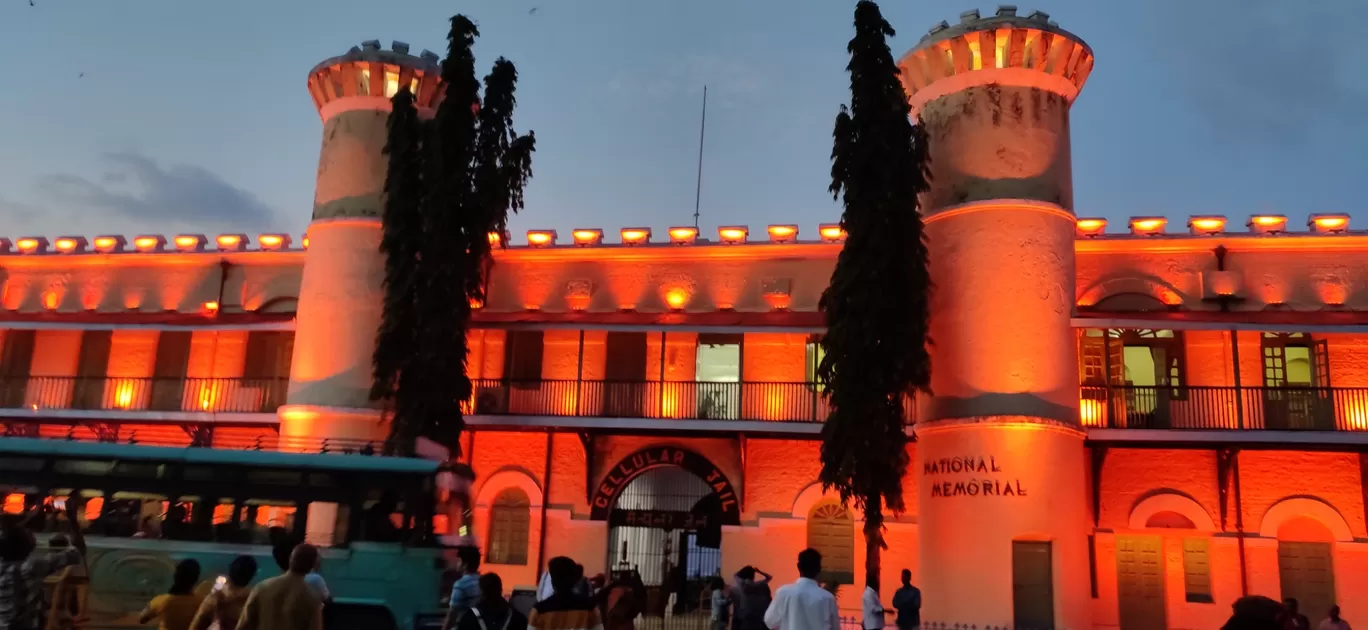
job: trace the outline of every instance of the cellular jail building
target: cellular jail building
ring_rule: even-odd
[[[1078,215],[1072,199],[1069,111],[1094,65],[1090,47],[1044,15],[1005,8],[937,25],[900,62],[911,106],[930,128],[935,180],[923,203],[933,274],[934,396],[908,403],[913,464],[906,479],[907,512],[889,518],[882,579],[886,601],[905,566],[923,590],[927,622],[1069,628],[1218,627],[1244,593],[1297,598],[1314,623],[1336,602],[1349,620],[1367,616],[1368,548],[1368,233],[1352,230],[1348,216],[1306,207],[1293,215],[1135,217],[1122,225]],[[476,383],[461,455],[475,470],[469,531],[507,585],[533,585],[547,558],[568,554],[593,574],[626,565],[640,570],[652,593],[649,616],[696,610],[701,578],[754,565],[792,581],[799,549],[818,548],[844,608],[857,612],[864,564],[860,517],[817,484],[820,427],[827,412],[814,372],[823,320],[816,307],[844,238],[838,225],[736,226],[705,230],[663,226],[503,234],[488,300],[476,311],[469,371]],[[430,109],[438,89],[436,56],[372,42],[315,66],[307,82],[324,126],[315,202],[307,235],[263,234],[23,237],[4,241],[0,409],[6,434],[223,448],[340,449],[386,438],[381,407],[367,398],[382,293],[379,245],[388,96],[407,84]],[[329,541],[334,524],[319,515],[307,520],[310,539]]]

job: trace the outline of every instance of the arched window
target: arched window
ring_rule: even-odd
[[[503,490],[496,496],[489,512],[490,525],[488,539],[488,546],[485,561],[492,564],[519,565],[527,565],[530,519],[530,502],[526,493],[518,487],[511,487]]]
[[[845,507],[835,500],[825,500],[815,504],[809,513],[807,524],[807,546],[820,552],[822,556],[822,581],[833,581],[839,584],[854,584],[854,533],[853,522],[849,512]]]

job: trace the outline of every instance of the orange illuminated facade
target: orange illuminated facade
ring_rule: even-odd
[[[934,396],[905,401],[912,465],[904,482],[907,512],[889,516],[881,580],[887,601],[906,567],[925,593],[924,621],[1067,628],[1218,627],[1240,595],[1297,597],[1315,624],[1335,602],[1348,620],[1368,618],[1368,520],[1368,232],[1354,230],[1348,215],[1315,213],[1221,217],[1080,219],[1072,204],[1067,115],[1094,64],[1091,48],[1038,12],[1021,16],[1008,7],[935,27],[900,63],[914,110],[932,125],[934,183],[923,204],[937,290],[932,313]],[[466,527],[509,587],[532,586],[548,557],[572,555],[591,575],[624,565],[639,568],[653,593],[668,593],[671,571],[684,565],[687,581],[753,564],[789,582],[797,551],[811,545],[823,550],[829,579],[849,584],[838,596],[847,614],[857,615],[864,565],[860,517],[818,484],[821,421],[830,412],[815,374],[824,322],[818,305],[846,236],[840,224],[777,226],[724,225],[714,233],[692,227],[620,228],[580,228],[562,243],[551,229],[491,236],[497,265],[469,336],[468,372],[475,384],[460,455],[477,473]],[[284,234],[96,236],[92,250],[76,237],[22,237],[0,257],[0,414],[7,434],[224,448],[351,448],[385,439],[384,410],[368,398],[371,353],[381,307],[379,225],[387,86],[371,85],[356,69],[394,65],[401,83],[417,82],[421,108],[434,103],[436,58],[371,43],[316,67],[308,83],[326,130],[312,224],[298,247]]]

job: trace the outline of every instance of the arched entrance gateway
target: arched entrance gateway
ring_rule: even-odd
[[[701,599],[708,579],[721,574],[721,526],[740,524],[740,500],[728,478],[708,458],[687,449],[666,446],[643,449],[624,458],[606,473],[592,497],[591,519],[609,522],[608,563],[611,571],[638,571],[647,590],[646,617],[698,617],[706,627],[708,607]]]

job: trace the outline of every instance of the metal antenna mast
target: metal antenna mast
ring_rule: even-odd
[[[694,221],[694,227],[696,231],[699,227],[700,206],[701,194],[701,186],[704,140],[706,125],[706,116],[707,88],[705,84],[703,92],[703,101],[700,134],[698,162],[695,206]]]

